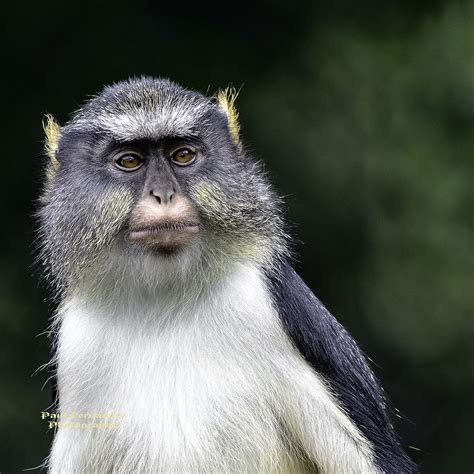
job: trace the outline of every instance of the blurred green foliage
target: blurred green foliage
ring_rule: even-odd
[[[214,3],[181,2],[179,7],[143,1],[68,4],[54,0],[47,3],[8,3],[5,24],[2,127],[8,141],[4,146],[4,181],[0,191],[3,207],[0,288],[1,367],[0,416],[0,472],[16,472],[42,463],[52,438],[38,412],[51,404],[46,372],[32,377],[33,371],[49,360],[49,341],[45,336],[35,337],[46,329],[48,315],[54,307],[33,268],[34,206],[40,187],[42,152],[41,115],[50,111],[64,123],[70,111],[107,83],[142,74],[169,77],[189,87],[212,92],[230,83],[241,89],[239,104],[244,138],[250,150],[263,161],[280,192],[287,196],[288,214],[298,240],[295,249],[298,270],[327,306],[350,330],[367,353],[401,417],[396,423],[411,456],[419,463],[422,473],[472,472],[473,324],[472,186],[474,91],[474,2],[342,1],[338,2],[272,1],[227,6]]]

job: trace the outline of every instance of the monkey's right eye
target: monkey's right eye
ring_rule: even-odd
[[[141,167],[143,163],[143,159],[138,153],[127,151],[128,152],[123,152],[118,155],[114,158],[114,163],[117,168],[123,171],[135,171]]]

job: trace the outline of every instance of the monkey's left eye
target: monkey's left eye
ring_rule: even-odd
[[[134,152],[123,152],[114,158],[114,163],[117,168],[123,171],[134,171],[141,167],[143,163],[142,157],[138,154]]]
[[[180,166],[186,166],[190,164],[194,161],[196,156],[196,152],[189,148],[181,148],[171,153],[171,158],[174,163]]]

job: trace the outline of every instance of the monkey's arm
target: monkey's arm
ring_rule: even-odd
[[[364,357],[355,342],[347,332],[326,309],[287,262],[282,262],[279,271],[269,278],[273,299],[287,334],[308,363],[326,382],[342,407],[359,430],[372,446],[377,466],[381,471],[388,473],[406,473],[417,472],[417,468],[404,452],[400,445],[391,423],[383,391]]]

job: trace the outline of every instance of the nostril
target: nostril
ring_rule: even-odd
[[[154,197],[158,203],[159,204],[168,205],[166,204],[171,204],[172,200],[176,193],[176,189],[173,187],[172,189],[162,190],[158,189],[154,189],[150,190],[150,195]]]
[[[158,192],[154,191],[156,190],[151,190],[150,193],[151,196],[155,198],[158,202],[160,205],[162,202],[162,201],[161,197]]]

